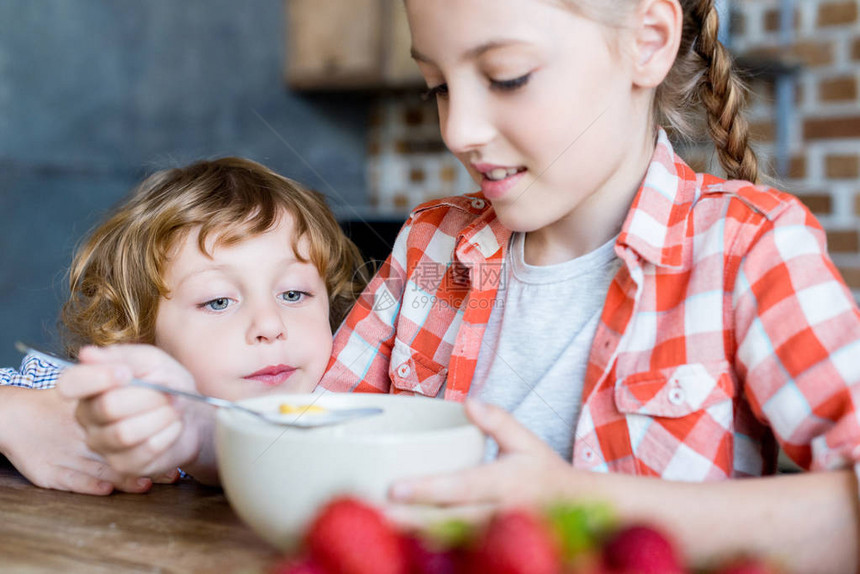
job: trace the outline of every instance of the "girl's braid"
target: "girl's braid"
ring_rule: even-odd
[[[758,178],[758,163],[754,152],[749,146],[748,122],[741,112],[744,104],[744,85],[733,70],[732,58],[728,51],[718,40],[719,18],[713,0],[693,0],[689,9],[685,10],[692,21],[693,27],[699,31],[692,48],[702,61],[704,71],[698,86],[698,95],[706,110],[709,132],[716,145],[720,160],[730,179],[740,179],[756,182]]]

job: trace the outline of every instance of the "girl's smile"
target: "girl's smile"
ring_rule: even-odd
[[[483,163],[470,165],[473,171],[480,173],[480,178],[479,182],[483,193],[491,201],[502,198],[509,190],[515,187],[527,172],[527,168],[523,167],[506,167]]]

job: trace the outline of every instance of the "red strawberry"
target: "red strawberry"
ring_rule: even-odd
[[[723,566],[718,570],[716,574],[775,574],[779,571],[762,560],[750,557],[746,557],[734,560]]]
[[[312,558],[328,572],[342,574],[407,574],[407,565],[403,546],[398,534],[378,510],[355,498],[343,497],[334,500],[324,507],[309,529],[306,542]]]
[[[510,510],[498,514],[491,520],[472,557],[470,573],[491,574],[558,574],[561,569],[560,551],[552,534],[548,528],[537,516],[524,510]]]
[[[409,565],[409,574],[456,574],[458,570],[456,550],[444,550],[435,547],[431,544],[417,536],[408,535],[404,537],[403,542]]]
[[[603,562],[607,570],[616,573],[659,574],[679,574],[685,572],[672,544],[665,534],[650,526],[642,525],[631,525],[621,530],[611,537],[604,547],[603,552]]]
[[[299,560],[288,559],[279,563],[271,570],[271,574],[327,574],[324,569],[309,558],[297,559]]]

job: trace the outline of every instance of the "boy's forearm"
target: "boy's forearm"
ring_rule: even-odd
[[[21,392],[26,392],[27,390],[16,387],[12,387],[4,385],[0,387],[0,454],[5,456],[8,451],[8,443],[12,435],[12,429],[16,406],[16,402]]]
[[[0,385],[0,454],[7,456],[12,442],[21,436],[21,424],[32,421],[21,421],[22,411],[27,406],[22,401],[31,401],[37,396],[33,393],[57,393],[52,389],[34,389],[16,386]],[[38,395],[42,397],[48,395]]]
[[[687,483],[623,475],[594,475],[590,480],[592,487],[587,495],[582,490],[582,480],[567,481],[567,495],[610,500],[623,520],[641,520],[659,524],[669,530],[692,564],[704,564],[742,552],[771,557],[783,563],[790,571],[828,573],[858,572],[858,538],[860,531],[857,478],[853,471],[847,470],[726,481],[715,483]]]

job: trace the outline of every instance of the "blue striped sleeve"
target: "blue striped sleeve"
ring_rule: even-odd
[[[55,386],[60,370],[57,366],[31,355],[27,355],[22,362],[19,370],[12,368],[4,368],[0,369],[0,385],[20,387],[36,389],[49,389]]]

